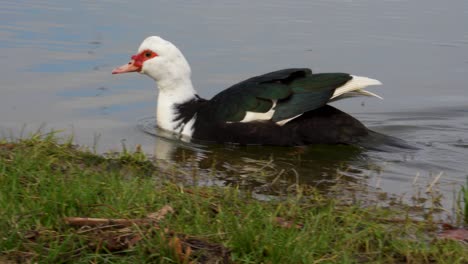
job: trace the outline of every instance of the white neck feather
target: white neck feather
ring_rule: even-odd
[[[175,132],[180,122],[174,120],[177,116],[176,110],[175,108],[176,104],[181,104],[186,102],[196,97],[196,92],[194,88],[190,79],[186,80],[174,83],[175,82],[158,82],[159,90],[156,113],[157,119],[157,125],[161,128],[170,131]]]

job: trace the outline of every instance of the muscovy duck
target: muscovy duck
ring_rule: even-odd
[[[372,132],[355,118],[329,105],[329,102],[356,96],[380,96],[363,89],[368,86],[382,84],[378,80],[341,73],[314,73],[308,68],[294,68],[279,70],[251,78],[238,83],[219,93],[209,100],[199,97],[192,84],[191,77],[191,68],[180,50],[170,42],[158,36],[150,36],[143,41],[138,50],[137,54],[132,56],[130,62],[113,70],[113,74],[137,72],[147,75],[155,80],[159,89],[156,115],[158,127],[171,132],[186,140],[193,139],[221,143],[255,144],[285,146],[296,146],[314,144],[353,144],[363,140]]]

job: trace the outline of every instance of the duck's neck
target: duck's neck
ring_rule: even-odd
[[[180,114],[177,108],[180,105],[195,99],[197,98],[195,90],[189,77],[187,78],[176,80],[178,81],[164,82],[158,81],[159,92],[156,111],[158,127],[172,132],[181,133],[183,132],[183,120],[180,119]]]

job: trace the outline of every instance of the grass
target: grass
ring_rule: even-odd
[[[461,198],[459,202],[459,206],[460,210],[462,213],[464,223],[468,225],[468,175],[467,177],[465,186],[462,186],[460,193]]]
[[[38,263],[186,263],[193,262],[210,263],[468,263],[467,245],[459,241],[438,239],[435,233],[439,228],[437,223],[413,220],[408,209],[373,206],[360,206],[358,201],[354,203],[345,202],[332,195],[327,195],[306,187],[298,187],[297,191],[274,201],[264,202],[253,199],[247,192],[234,187],[201,187],[182,186],[176,163],[172,172],[162,171],[139,152],[131,153],[127,151],[110,156],[100,156],[74,146],[69,142],[59,143],[54,135],[42,136],[37,135],[27,139],[0,142],[0,262]],[[170,206],[174,212],[165,214],[156,224],[121,227],[74,227],[65,222],[64,217],[89,217],[109,219],[147,219],[149,214],[160,211],[164,206]],[[464,188],[465,204],[468,194]]]

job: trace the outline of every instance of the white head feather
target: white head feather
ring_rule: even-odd
[[[138,50],[138,54],[146,50],[150,50],[156,53],[157,56],[144,62],[140,73],[147,75],[157,81],[158,85],[161,90],[172,88],[181,85],[185,86],[189,81],[191,86],[190,77],[191,79],[191,69],[187,61],[179,49],[174,45],[172,43],[157,36],[150,36],[143,41]]]

